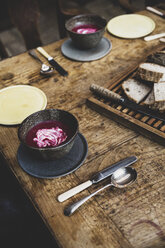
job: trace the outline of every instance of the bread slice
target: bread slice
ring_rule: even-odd
[[[150,106],[148,107],[150,108],[157,111],[162,112],[162,113],[165,112],[165,83],[155,83],[153,87],[153,89],[148,96],[143,102],[143,104]]]
[[[152,90],[147,97],[143,102],[143,104],[148,105],[149,105],[149,106],[154,104],[155,103],[154,90],[153,88]]]
[[[127,80],[122,83],[122,87],[124,91],[128,98],[136,102],[136,103],[140,103],[147,95],[151,91],[151,87],[149,85],[145,85],[145,84],[137,80],[132,78]]]
[[[161,82],[163,83],[155,83],[154,86],[154,92],[155,102],[161,102],[165,101],[165,82]]]
[[[159,82],[165,81],[165,67],[157,64],[151,63],[141,63],[139,66],[138,70],[138,74],[142,80],[144,80],[158,83]]]

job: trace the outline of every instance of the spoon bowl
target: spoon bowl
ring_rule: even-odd
[[[40,68],[40,73],[43,74],[43,75],[52,73],[54,70],[53,68],[43,63],[42,62],[41,70]]]
[[[112,186],[114,186],[118,188],[122,188],[126,187],[131,184],[135,181],[137,177],[137,173],[136,170],[130,167],[123,167],[125,168],[121,168],[115,171],[111,177],[111,182]]]
[[[101,191],[111,186],[113,186],[119,188],[124,188],[130,185],[135,182],[136,178],[137,178],[137,174],[136,170],[131,167],[124,167],[117,170],[112,174],[111,179],[111,183],[108,184],[96,191],[88,196],[87,196],[73,204],[69,206],[65,209],[64,210],[64,215],[69,216],[73,214],[79,207],[92,197]]]

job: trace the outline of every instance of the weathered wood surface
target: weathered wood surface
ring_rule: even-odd
[[[78,119],[80,127],[80,132],[86,137],[89,147],[89,152],[86,160],[82,166],[75,172],[67,176],[55,179],[38,179],[28,175],[19,166],[16,156],[19,143],[17,135],[17,127],[0,126],[0,148],[14,174],[38,211],[53,235],[58,242],[60,247],[67,248],[94,248],[98,247],[117,248],[156,248],[165,247],[165,196],[164,192],[165,180],[164,166],[165,154],[165,148],[156,143],[88,108],[85,102],[88,97],[92,95],[89,90],[90,83],[96,83],[103,86],[109,85],[116,79],[122,75],[127,69],[143,60],[155,47],[159,46],[159,41],[145,42],[141,39],[131,40],[126,40],[113,37],[107,33],[104,35],[112,41],[113,48],[110,54],[100,60],[86,63],[71,61],[61,55],[60,48],[63,41],[56,42],[44,48],[66,69],[69,71],[69,76],[64,78],[55,73],[51,78],[45,78],[38,74],[40,65],[35,61],[26,53],[0,62],[0,87],[2,88],[10,85],[23,84],[27,84],[35,86],[43,90],[46,94],[48,98],[48,108],[59,108],[68,110],[74,114]],[[99,194],[93,198],[88,202],[71,217],[65,217],[63,213],[64,207],[86,195],[105,184],[105,182],[103,182],[91,187],[63,203],[57,202],[57,195],[85,181],[96,172],[130,155],[136,155],[139,159],[134,166],[138,173],[138,178],[136,183],[126,189],[120,189],[110,188]],[[154,33],[163,32],[165,21],[159,17],[147,12],[141,12],[152,17],[156,22],[156,28]]]

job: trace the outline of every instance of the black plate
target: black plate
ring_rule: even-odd
[[[67,57],[73,60],[85,62],[86,61],[90,61],[97,60],[103,57],[109,53],[112,48],[112,44],[111,43],[107,38],[103,37],[100,42],[97,46],[91,49],[80,49],[74,46],[74,45],[71,39],[66,40],[62,45],[61,48],[62,53]]]
[[[72,148],[68,154],[64,157],[63,158],[51,161],[44,161],[33,156],[31,156],[31,154],[27,148],[21,144],[18,149],[17,156],[18,161],[22,169],[29,174],[35,177],[42,178],[48,178],[46,179],[61,177],[71,173],[79,168],[83,163],[87,155],[88,151],[88,145],[86,140],[84,136],[80,133],[78,133],[75,139],[75,142]]]

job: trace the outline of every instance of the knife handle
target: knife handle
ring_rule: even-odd
[[[121,101],[122,97],[118,94],[103,87],[99,86],[95,84],[91,84],[90,89],[92,92],[97,94],[105,98],[110,99],[117,101]]]
[[[159,34],[158,34],[147,36],[143,39],[146,41],[149,41],[161,38],[165,36],[165,33],[161,33]]]
[[[159,41],[164,42],[165,42],[165,38],[160,38]]]
[[[48,59],[50,56],[42,47],[37,47],[37,51],[41,53],[44,57]]]
[[[62,76],[67,76],[68,74],[68,72],[62,67],[51,57],[49,57],[48,60],[49,64],[53,66]]]
[[[62,202],[66,200],[80,192],[92,185],[92,182],[89,180],[85,182],[65,192],[59,195],[57,198],[59,202]]]

